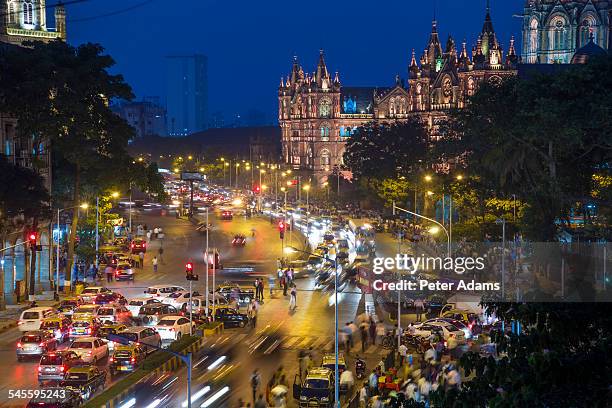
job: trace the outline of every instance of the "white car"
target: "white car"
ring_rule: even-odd
[[[18,322],[18,327],[19,331],[23,332],[39,330],[42,323],[44,319],[52,316],[58,313],[52,308],[50,307],[35,307],[23,311]]]
[[[183,305],[187,305],[189,301],[190,295],[189,291],[178,291],[168,295],[167,297],[161,299],[162,303],[165,303],[173,306],[178,309],[182,309]],[[193,291],[192,295],[195,297],[200,295],[198,291]]]
[[[180,291],[185,291],[185,288],[179,286],[171,285],[155,285],[147,288],[144,292],[144,296],[148,298],[155,297],[160,298],[164,298],[175,292]]]
[[[98,310],[101,306],[92,304],[86,304],[78,307],[74,312],[72,318],[73,321],[88,317],[92,317],[96,318]]]
[[[98,309],[97,314],[98,319],[103,323],[123,323],[130,322],[133,316],[131,312],[124,306],[116,304],[111,304],[102,306]]]
[[[452,333],[455,337],[458,343],[464,343],[466,339],[464,331],[452,324],[448,322],[440,321],[432,321],[419,324],[413,326],[414,330],[414,334],[419,336],[428,337],[434,333],[440,333],[446,342],[449,338]]]
[[[190,323],[189,319],[183,316],[164,316],[154,327],[157,332],[158,332],[163,342],[164,341],[172,341],[180,339],[184,335],[189,335],[190,331]]]
[[[75,352],[84,362],[95,364],[109,355],[109,349],[107,343],[101,339],[93,337],[84,337],[73,341],[67,350]]]
[[[110,290],[102,287],[87,287],[77,297],[80,299],[81,303],[89,303],[93,302],[93,301],[98,294],[103,293],[111,292]]]
[[[142,306],[153,303],[160,303],[160,300],[153,298],[142,297],[133,298],[129,299],[127,305],[126,304],[127,309],[131,312],[132,316],[137,316]]]
[[[206,310],[206,298],[203,296],[194,296],[192,300],[192,314],[204,315]],[[216,302],[216,306],[226,306],[230,303],[221,295],[215,296]],[[186,317],[189,313],[189,303],[184,303],[181,307],[181,311]],[[209,299],[209,307],[212,309],[213,302],[212,295]]]

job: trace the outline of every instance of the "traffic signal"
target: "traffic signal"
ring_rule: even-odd
[[[253,192],[256,194],[260,194],[261,188],[259,185],[256,185],[255,187],[254,185]]]
[[[297,179],[293,179],[292,181],[291,179],[291,185],[295,186],[296,185],[298,184],[298,180]]]
[[[198,280],[198,276],[193,274],[193,263],[191,262],[187,262],[185,266],[186,275],[186,279],[189,280]]]
[[[27,238],[29,243],[32,247],[36,246],[37,240],[37,236],[36,232],[30,232],[29,234],[28,232]]]
[[[285,223],[282,219],[280,222],[279,220],[278,227],[279,231],[280,239],[284,239],[285,225]]]

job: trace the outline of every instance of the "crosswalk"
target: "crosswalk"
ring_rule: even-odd
[[[278,345],[277,349],[284,350],[316,350],[320,352],[333,352],[334,348],[334,336],[286,335],[278,338]],[[258,337],[253,337],[245,333],[235,334],[230,335],[226,334],[222,335],[215,339],[215,343],[220,344],[226,344],[228,341],[234,344],[239,343],[244,343],[250,346],[258,341]],[[362,353],[361,342],[356,341],[352,350],[359,353],[366,354],[380,354],[383,347],[369,344]],[[342,345],[339,345],[341,351],[343,349]]]

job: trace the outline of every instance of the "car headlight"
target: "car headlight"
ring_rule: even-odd
[[[300,396],[300,400],[307,400],[307,397],[305,396]]]
[[[327,397],[322,397],[321,400],[322,401],[327,402],[325,401],[329,401],[329,398]]]

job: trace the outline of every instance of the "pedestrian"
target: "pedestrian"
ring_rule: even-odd
[[[263,398],[263,394],[259,394],[259,396],[257,400],[254,405],[254,408],[266,408],[266,404]]]
[[[163,254],[164,250],[163,247],[159,246],[161,247],[158,250],[159,259],[163,264],[164,262],[163,258]]]
[[[369,337],[372,344],[373,345],[377,344],[376,343],[376,341],[377,325],[373,318],[370,319],[369,332]]]
[[[259,282],[259,278],[255,278],[257,279],[253,282],[253,284],[255,295],[255,299],[259,299],[259,288],[258,284]]]
[[[382,340],[386,333],[386,330],[384,325],[382,322],[376,326],[376,336],[377,342],[378,344],[382,344]]]
[[[105,268],[105,273],[107,278],[107,282],[109,283],[113,281],[113,276],[114,272],[113,268],[110,265]]]
[[[364,354],[366,350],[366,346],[368,342],[368,331],[367,331],[365,326],[363,324],[360,328],[360,332],[362,345],[362,351]]]
[[[144,257],[145,255],[143,251],[140,251],[138,256],[139,258],[139,267],[142,269],[144,265]]]
[[[375,369],[372,369],[372,371],[368,379],[369,388],[370,390],[369,395],[372,396],[377,395],[378,391],[378,376]]]
[[[257,369],[255,369],[251,377],[251,384],[253,401],[255,404],[256,400],[256,397],[259,386],[260,386],[261,378],[259,374]]]
[[[297,303],[296,295],[297,297],[297,291],[295,285],[292,285],[292,287],[290,293],[290,304],[289,306],[290,310],[295,310],[297,306],[296,301]]]
[[[281,276],[281,285],[283,289],[283,296],[287,296],[287,281],[286,274],[283,274],[282,278]]]
[[[158,227],[155,227],[153,230],[153,238],[156,239],[157,239],[157,238],[159,231]]]
[[[368,393],[368,383],[364,381],[361,388],[359,392],[359,408],[365,408],[367,407]]]
[[[260,295],[260,301],[263,301],[264,297],[264,284],[263,279],[260,279],[259,282],[258,287]]]
[[[407,356],[407,352],[408,350],[406,345],[402,343],[399,347],[398,350],[398,351],[400,358],[400,366],[402,366],[406,360]]]
[[[151,241],[152,231],[148,230],[150,231],[147,231],[146,235],[147,243],[149,243]]]
[[[350,333],[351,347],[354,347],[354,339],[358,330],[359,330],[357,325],[353,322],[355,321],[350,321],[352,322],[349,322],[348,326],[350,329]]]
[[[152,260],[153,270],[156,274],[158,267],[158,260],[156,256],[154,256]]]
[[[422,315],[424,311],[424,303],[422,299],[416,299],[414,302],[415,311],[416,313],[416,321],[419,322],[422,320]]]

